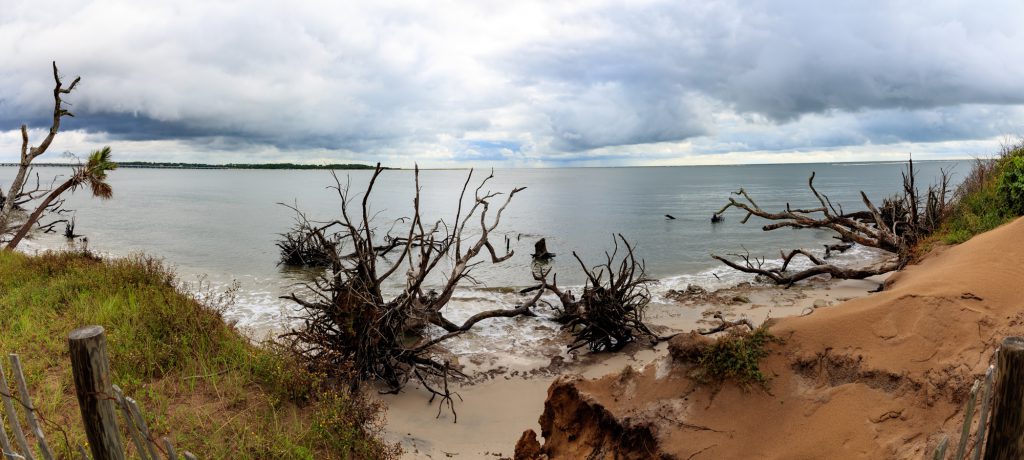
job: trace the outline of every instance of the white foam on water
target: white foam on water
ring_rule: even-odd
[[[500,354],[505,362],[508,359],[525,363],[547,362],[554,354],[561,354],[557,346],[552,346],[548,341],[557,335],[560,325],[550,320],[557,313],[545,306],[541,305],[534,309],[538,317],[490,318],[477,323],[471,330],[445,342],[445,347],[458,356],[485,355]],[[532,297],[516,293],[474,289],[457,290],[452,300],[442,311],[446,318],[458,324],[462,323],[473,315],[483,311],[498,309],[511,309]],[[432,325],[428,330],[428,335],[435,338],[442,335],[447,331]],[[557,301],[554,297],[550,296],[547,301]]]
[[[537,317],[491,318],[477,323],[471,330],[444,343],[450,352],[461,358],[484,357],[488,359],[498,358],[502,365],[519,363],[523,367],[545,365],[554,355],[569,359],[563,339],[558,339],[560,325],[550,320],[558,313],[542,302],[535,310]],[[277,335],[302,326],[301,309],[296,303],[279,297],[292,291],[302,296],[302,288],[277,278],[261,278],[253,276],[242,276],[233,281],[206,278],[192,274],[179,277],[188,285],[199,286],[198,280],[206,280],[202,292],[215,294],[230,289],[236,281],[239,286],[233,303],[222,312],[225,318],[257,340]],[[441,312],[451,321],[460,324],[476,313],[496,309],[510,309],[532,298],[531,294],[523,295],[510,288],[470,288],[457,288],[452,299]],[[672,290],[681,290],[694,283],[710,291],[730,287],[746,282],[755,283],[754,276],[722,266],[695,273],[666,277],[651,286],[652,301],[662,303],[670,302],[665,296]],[[830,261],[843,266],[863,266],[879,261],[886,253],[872,248],[856,245],[844,253],[833,255]],[[24,242],[21,250],[29,254],[50,249],[68,249],[62,242],[33,240]],[[791,262],[792,271],[810,267],[810,262],[802,257]],[[427,336],[437,337],[446,333],[441,327],[429,326]],[[775,267],[781,264],[781,258],[765,260],[765,267]],[[559,303],[555,296],[548,294],[541,298],[553,306]],[[567,286],[568,291],[579,292],[582,286]],[[813,253],[822,257],[823,249],[811,249]]]

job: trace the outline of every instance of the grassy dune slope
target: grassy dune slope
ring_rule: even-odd
[[[204,458],[362,458],[383,456],[384,448],[375,439],[381,411],[371,405],[329,390],[283,353],[253,345],[225,322],[216,311],[177,291],[174,276],[157,261],[142,257],[126,260],[102,261],[86,254],[47,254],[33,257],[0,250],[0,353],[20,353],[37,408],[48,421],[44,429],[54,450],[70,458],[71,448],[85,441],[74,393],[66,344],[67,333],[81,325],[98,324],[106,327],[114,382],[141,402],[151,427],[159,436],[169,436],[179,449],[187,449]]]

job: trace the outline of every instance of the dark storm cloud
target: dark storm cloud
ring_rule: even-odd
[[[733,107],[738,111],[757,113],[779,121],[834,109],[849,111],[895,108],[917,109],[966,104],[1021,104],[1024,100],[1024,39],[1017,22],[1024,14],[1024,6],[1018,2],[999,2],[982,8],[963,2],[934,2],[916,6],[903,2],[681,2],[650,4],[644,7],[610,6],[577,19],[603,31],[595,37],[534,43],[520,52],[521,60],[510,62],[516,73],[532,76],[537,85],[550,79],[587,88],[616,82],[630,91],[663,94],[670,98],[685,92],[701,93]]]
[[[986,138],[1019,131],[1024,93],[1023,3],[1006,0],[979,6],[962,2],[750,1],[439,3],[377,5],[315,1],[289,5],[261,1],[239,4],[204,2],[148,3],[96,0],[89,2],[11,2],[0,17],[0,50],[6,58],[0,73],[0,132],[14,129],[23,122],[45,127],[51,88],[48,61],[55,58],[66,72],[83,75],[82,87],[71,97],[77,117],[66,128],[106,133],[113,141],[171,140],[243,150],[259,144],[284,150],[337,149],[376,158],[383,154],[416,158],[428,154],[458,161],[521,159],[556,162],[622,158],[601,149],[692,140],[706,152],[787,149]],[[55,24],[47,11],[65,10],[65,19]]]

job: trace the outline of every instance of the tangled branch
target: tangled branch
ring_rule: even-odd
[[[746,224],[753,215],[772,222],[761,227],[765,232],[783,228],[810,228],[832,230],[843,244],[825,245],[825,259],[830,258],[832,251],[845,252],[854,243],[892,253],[896,257],[872,268],[845,268],[830,264],[806,250],[796,249],[786,253],[779,251],[783,262],[780,267],[765,267],[763,259],[751,258],[749,254],[729,254],[730,258],[712,254],[713,258],[734,269],[760,276],[777,284],[789,285],[808,278],[826,274],[838,279],[861,279],[902,268],[909,262],[912,246],[939,228],[948,211],[947,198],[950,178],[948,171],[942,170],[939,182],[929,187],[923,199],[916,185],[916,172],[911,158],[903,175],[902,192],[885,199],[880,210],[862,190],[859,195],[867,210],[847,213],[832,203],[828,196],[819,192],[814,185],[815,173],[808,178],[808,187],[820,206],[805,208],[793,208],[787,203],[784,210],[774,212],[765,210],[756,203],[744,189],[739,189],[715,215],[720,215],[731,207],[747,212],[741,222]],[[791,262],[798,255],[811,262],[812,267],[793,273],[786,272]]]
[[[291,348],[314,367],[332,376],[350,379],[353,386],[363,381],[381,382],[387,392],[399,392],[410,379],[415,379],[453,409],[453,394],[448,388],[448,379],[466,377],[437,356],[437,346],[472,329],[475,325],[488,319],[502,317],[531,316],[540,294],[513,308],[496,309],[478,313],[458,324],[445,317],[442,310],[465,279],[472,280],[472,269],[483,262],[484,250],[494,265],[507,260],[514,254],[506,237],[504,252],[499,252],[490,240],[491,233],[496,229],[507,206],[523,188],[514,188],[507,194],[484,191],[493,173],[479,182],[471,194],[467,194],[474,172],[468,174],[459,197],[455,220],[450,224],[442,220],[427,224],[421,216],[419,170],[414,170],[416,190],[412,205],[412,216],[395,221],[387,234],[379,236],[369,209],[369,201],[382,169],[378,163],[360,202],[335,175],[335,189],[341,203],[341,217],[330,222],[313,222],[295,208],[298,222],[305,232],[304,244],[327,256],[328,265],[324,273],[308,284],[301,295],[294,293],[284,297],[301,306],[303,326],[284,335],[290,342]],[[387,281],[395,278],[404,280],[402,291],[388,299],[381,288]],[[442,261],[451,262],[440,285],[430,285],[427,277],[443,268]],[[427,324],[437,326],[446,332],[433,338],[426,331]]]

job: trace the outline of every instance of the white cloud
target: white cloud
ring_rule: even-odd
[[[67,121],[67,145],[95,148],[92,142],[111,143],[124,159],[227,162],[340,160],[452,166],[467,162],[499,165],[685,163],[717,158],[810,158],[813,150],[840,160],[866,147],[911,145],[946,156],[948,144],[1016,134],[1024,118],[1024,33],[1014,19],[1024,15],[1024,5],[1006,0],[981,7],[954,2],[930,2],[927,7],[903,2],[667,2],[415,2],[247,1],[140,2],[108,0],[48,2],[6,1],[0,21],[0,52],[5,56],[0,85],[0,162],[15,159],[7,139],[22,120],[43,127],[50,100],[49,60],[56,60],[66,73],[83,75],[82,86],[71,98],[77,118]]]

